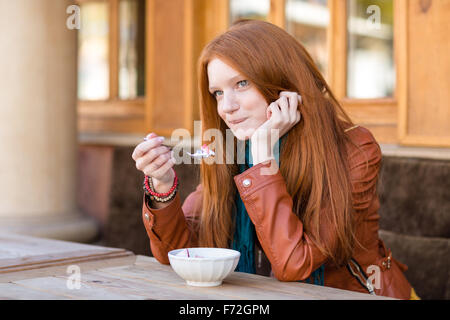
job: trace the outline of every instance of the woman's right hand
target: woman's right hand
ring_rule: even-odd
[[[175,175],[172,169],[171,169],[175,163],[175,160],[170,149],[167,147],[161,145],[164,139],[163,137],[160,137],[153,133],[152,133],[147,136],[147,140],[137,145],[132,155],[133,160],[136,162],[136,168],[141,171],[147,176],[151,177],[157,192],[162,193],[167,192],[172,186]]]

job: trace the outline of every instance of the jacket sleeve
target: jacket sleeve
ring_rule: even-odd
[[[275,174],[263,175],[261,169],[277,165],[275,159],[255,165],[234,178],[238,191],[250,217],[255,226],[258,239],[272,266],[272,270],[276,278],[281,281],[296,281],[306,279],[310,274],[324,263],[327,259],[314,244],[308,234],[304,232],[303,224],[293,211],[293,199],[287,191],[286,183],[279,170]],[[362,152],[368,155],[369,167],[366,166],[365,157],[355,157],[350,161],[352,186],[371,186],[376,178],[378,171],[379,148],[375,141],[362,146]],[[333,248],[336,242],[335,233],[331,231],[335,228],[328,216],[331,211],[326,204],[321,210],[321,217],[320,234],[325,236],[324,240]],[[360,210],[369,205],[369,201],[366,195],[360,196],[359,191],[363,192],[367,188],[361,188],[351,194],[355,197]]]
[[[147,201],[150,200],[144,194],[142,216],[145,228],[150,241],[150,245],[153,256],[161,263],[165,264],[169,264],[168,255],[169,251],[176,249],[196,246],[197,240],[197,236],[196,232],[198,222],[197,218],[200,211],[199,207],[201,191],[201,185],[198,185],[195,191],[187,197],[182,206],[179,194],[177,194],[167,207],[160,209],[151,208]]]
[[[349,153],[349,162],[350,178],[352,186],[353,206],[356,211],[362,216],[366,214],[373,201],[378,201],[377,188],[378,177],[381,166],[382,156],[380,147],[368,130],[363,141],[360,137],[360,141],[357,148],[353,148]]]

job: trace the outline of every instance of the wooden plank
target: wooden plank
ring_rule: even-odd
[[[230,24],[230,15],[229,0],[205,0],[205,22],[206,26],[205,30],[205,41],[208,42],[218,35],[226,31]]]
[[[193,9],[192,48],[193,51],[192,56],[192,73],[189,75],[192,80],[192,111],[190,116],[192,120],[190,121],[200,120],[200,113],[199,96],[197,90],[197,82],[198,76],[197,71],[197,63],[201,53],[208,41],[209,32],[211,32],[210,28],[207,24],[208,14],[207,7],[211,0],[194,0],[192,11]],[[194,135],[193,130],[190,135]]]
[[[78,101],[78,130],[81,132],[95,132],[138,133],[142,134],[146,132],[146,103],[143,98],[128,101],[122,100],[100,101]]]
[[[205,288],[188,286],[173,270],[170,265],[160,264],[154,257],[135,256],[123,249],[110,248],[16,235],[8,235],[2,234],[0,244],[3,259],[0,259],[0,271],[11,272],[0,274],[0,298],[9,299],[136,299],[210,299],[227,300],[248,299],[257,300],[348,299],[387,299],[383,297],[376,297],[365,294],[295,282],[281,282],[273,278],[243,273],[234,272],[224,280],[221,286]],[[76,264],[80,269],[80,289],[69,288],[68,281],[74,275],[67,270],[68,264]],[[32,254],[34,248],[37,254]]]
[[[450,0],[435,1],[426,8],[421,1],[408,1],[408,23],[407,27],[408,49],[408,62],[407,66],[409,74],[408,79],[408,118],[407,123],[408,135],[428,138],[429,142],[438,141],[450,141],[450,60]],[[416,26],[423,26],[421,29]]]
[[[118,97],[119,87],[119,0],[109,0],[109,24],[110,28],[109,33],[109,73],[110,99],[115,99]]]
[[[327,2],[330,14],[330,25],[328,29],[327,40],[329,43],[329,50],[328,54],[329,60],[329,65],[328,72],[330,85],[333,92],[338,100],[343,100],[346,96],[347,63],[347,16],[346,1],[338,0],[331,0]]]
[[[276,25],[281,28],[285,29],[285,4],[286,0],[270,0],[270,10],[269,14],[268,21]]]
[[[345,99],[342,103],[343,107],[354,123],[362,126],[370,130],[379,143],[387,143],[391,144],[398,143],[399,139],[398,138],[397,120],[398,116],[397,103],[393,100],[384,99],[366,100],[359,100]]]
[[[186,299],[186,294],[198,293],[200,299],[230,299],[246,299],[259,300],[280,299],[285,300],[300,299],[306,299],[305,296],[284,292],[276,292],[275,295],[273,291],[260,288],[243,287],[240,279],[234,282],[228,278],[224,280],[222,286],[202,288],[204,287],[195,287],[187,285],[184,280],[175,273],[170,266],[157,265],[153,264],[150,266],[132,266],[109,269],[102,269],[99,271],[110,275],[114,275],[123,279],[126,278],[152,283],[153,286],[164,288],[171,288],[173,293],[171,299]],[[159,295],[154,297],[154,299],[160,299]],[[307,299],[314,299],[310,295]]]
[[[406,126],[407,108],[407,94],[408,90],[407,85],[408,72],[407,65],[407,61],[408,57],[407,52],[407,17],[408,13],[407,8],[407,0],[398,0],[393,2],[394,16],[394,52],[397,80],[396,91],[396,95],[398,103],[398,110],[399,114],[398,121],[398,134],[400,142],[405,137],[407,130]]]
[[[101,253],[121,251],[125,249],[110,248],[67,241],[34,237],[24,235],[9,233],[0,233],[0,267],[2,264],[2,260],[15,258],[61,253],[72,251],[92,250]]]
[[[28,288],[12,283],[0,283],[0,300],[18,300],[16,299],[24,300],[55,300],[66,299],[58,295],[51,294],[51,293],[40,290],[36,290]]]
[[[277,297],[282,294],[287,294],[295,296],[301,296],[305,299],[323,300],[334,299],[365,300],[375,298],[367,294],[322,286],[319,286],[305,283],[295,282],[281,282],[274,278],[263,277],[264,279],[257,275],[252,275],[244,273],[234,272],[227,280],[229,283],[234,284],[238,287],[245,287],[245,291],[251,288],[256,288],[270,292],[271,295]],[[385,299],[377,296],[375,299]]]
[[[78,116],[87,118],[92,117],[115,118],[140,118],[144,117],[145,113],[145,100],[141,98],[133,100],[122,100],[100,101],[79,101],[77,109],[78,109]]]
[[[448,137],[442,136],[444,137],[436,136],[416,135],[412,135],[410,134],[405,136],[401,140],[401,144],[404,145],[408,145],[420,147],[437,147],[446,148],[450,147],[450,136]]]
[[[378,143],[391,144],[397,144],[399,140],[397,134],[398,134],[398,130],[396,125],[378,125],[374,124],[358,123],[369,130],[373,135]]]
[[[64,275],[68,275],[68,267],[71,265],[77,265],[83,273],[89,271],[104,268],[122,266],[133,264],[136,258],[133,254],[128,256],[120,257],[108,257],[108,259],[103,259],[84,261],[78,261],[68,264],[55,265],[55,264],[42,268],[34,268],[26,270],[14,271],[6,273],[0,273],[0,283],[10,282],[13,281],[41,277]]]
[[[338,17],[334,14],[335,0],[328,0],[327,4],[329,15],[329,24],[326,30],[326,46],[328,61],[326,74],[325,79],[330,88],[333,92],[337,99],[337,93],[336,89],[337,75],[334,70],[337,62],[336,59],[334,49],[336,47],[339,40],[333,37],[338,36],[336,28],[339,22]]]
[[[346,99],[341,102],[343,107],[348,114],[355,123],[360,124],[385,125],[397,126],[398,111],[396,102],[391,100],[385,100],[387,101],[379,100],[354,100]]]
[[[183,72],[184,76],[183,81],[183,103],[184,107],[178,111],[182,112],[184,120],[183,127],[188,130],[193,134],[194,125],[193,121],[194,107],[194,95],[196,88],[196,81],[194,71],[195,62],[194,55],[194,5],[193,0],[186,0],[183,2],[184,8],[184,30],[183,39],[184,37]]]
[[[72,264],[95,260],[124,257],[134,254],[124,249],[110,248],[76,243],[67,241],[39,238],[13,234],[0,234],[0,273],[14,272],[47,267],[51,266]]]
[[[93,286],[99,287],[109,291],[124,295],[128,295],[130,294],[139,296],[146,299],[150,299],[171,300],[178,296],[182,299],[189,299],[196,300],[205,299],[205,294],[202,292],[197,292],[194,290],[183,290],[180,292],[179,288],[174,288],[167,285],[161,285],[147,280],[149,279],[134,278],[130,278],[103,272],[101,271],[91,271],[93,272],[83,273],[81,277],[81,281]],[[208,297],[209,300],[214,298]]]
[[[156,47],[154,29],[155,31],[155,0],[146,0],[146,14],[145,39],[146,43],[145,62],[145,94],[146,92],[145,105],[144,132],[150,133],[152,126],[153,117],[154,117],[153,107],[155,99],[155,81],[154,77],[155,69],[155,49]]]
[[[16,264],[18,265],[7,266],[0,268],[0,274],[5,273],[15,272],[28,270],[32,270],[51,267],[56,266],[78,264],[90,261],[96,261],[108,259],[113,259],[131,256],[133,255],[132,252],[124,251],[119,253],[94,254],[86,252],[70,252],[62,254],[57,257],[45,255],[43,256],[37,257],[37,259],[42,259],[42,262],[38,261],[30,261],[26,262],[25,260],[13,260],[11,264]],[[72,254],[75,257],[71,257]],[[84,256],[79,256],[84,254]]]
[[[121,134],[121,133],[128,134],[143,134],[147,132],[145,128],[145,121],[144,117],[138,118],[103,118],[105,117],[94,118],[78,117],[78,128],[80,132],[89,133],[100,133],[111,132]]]
[[[121,299],[170,299],[174,300],[185,299],[205,299],[231,300],[242,299],[261,300],[344,299],[387,299],[383,297],[376,297],[365,294],[295,282],[281,282],[273,278],[266,277],[244,273],[235,272],[225,279],[221,286],[213,287],[196,287],[188,286],[183,279],[177,276],[170,266],[161,264],[151,257],[138,256],[133,265],[113,266],[99,265],[96,269],[88,270],[80,269],[80,289],[70,289],[67,283],[71,275],[61,274],[53,276],[39,277],[16,280],[6,284],[0,284],[0,297],[8,299],[24,299],[28,297],[32,299]]]
[[[435,1],[425,5],[420,1],[409,1],[401,0],[396,5],[395,17],[397,22],[396,32],[401,35],[402,39],[398,40],[399,82],[400,121],[399,132],[401,143],[407,145],[433,146],[450,147],[450,110],[448,106],[450,99],[450,79],[448,75],[450,71],[450,63],[448,57],[450,53],[450,28],[448,22],[450,15],[449,1]]]
[[[223,286],[208,289],[211,295],[216,289],[222,294],[226,293],[235,296],[249,296],[249,299],[258,299],[255,292],[259,294],[259,290],[269,293],[270,299],[285,299],[286,294],[288,296],[292,295],[292,299],[386,299],[386,297],[378,297],[356,292],[296,282],[281,282],[273,278],[244,273],[234,272],[225,280]],[[160,281],[175,284],[184,281],[178,277],[178,279],[171,276],[174,272],[170,266],[160,264],[156,259],[151,257],[138,256],[133,267],[120,268],[116,268],[114,272],[126,273],[132,268],[134,277],[137,275],[146,277],[146,270],[152,270],[148,276],[155,281]],[[254,289],[260,289],[256,291],[252,291]],[[111,269],[102,271],[111,271]]]
[[[86,283],[87,282],[81,282],[80,289],[70,289],[67,284],[67,279],[56,277],[43,277],[41,278],[26,279],[13,282],[13,283],[32,290],[45,292],[44,293],[58,296],[62,298],[70,299],[93,300],[126,300],[143,299],[142,296],[132,293],[124,293],[114,292],[110,290]]]
[[[181,128],[185,125],[184,116],[185,103],[184,96],[184,80],[186,76],[183,64],[185,62],[184,58],[185,40],[184,35],[185,19],[184,8],[185,10],[184,0],[154,0],[154,6],[155,12],[154,16],[155,24],[155,28],[151,31],[154,33],[155,49],[154,55],[152,58],[154,72],[151,76],[153,77],[153,97],[151,103],[152,110],[151,131],[160,130],[166,130],[171,131],[177,128]]]

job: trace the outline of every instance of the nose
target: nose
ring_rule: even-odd
[[[237,100],[235,95],[232,93],[228,93],[224,92],[223,103],[222,108],[223,112],[228,113],[232,113],[237,110],[239,109],[239,104]]]

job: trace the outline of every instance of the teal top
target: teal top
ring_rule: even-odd
[[[256,274],[255,261],[255,247],[256,233],[255,228],[247,212],[244,204],[240,196],[239,192],[236,192],[235,203],[236,208],[235,217],[235,229],[232,244],[232,248],[242,253],[235,271]],[[239,173],[242,173],[253,166],[251,151],[251,142],[249,138],[245,143],[245,164],[238,164],[239,168]],[[323,285],[324,281],[324,267],[323,265],[312,273],[310,277],[303,282],[311,283],[319,285]],[[285,135],[277,141],[274,147],[274,156],[279,168],[280,166],[280,161],[279,159]]]

